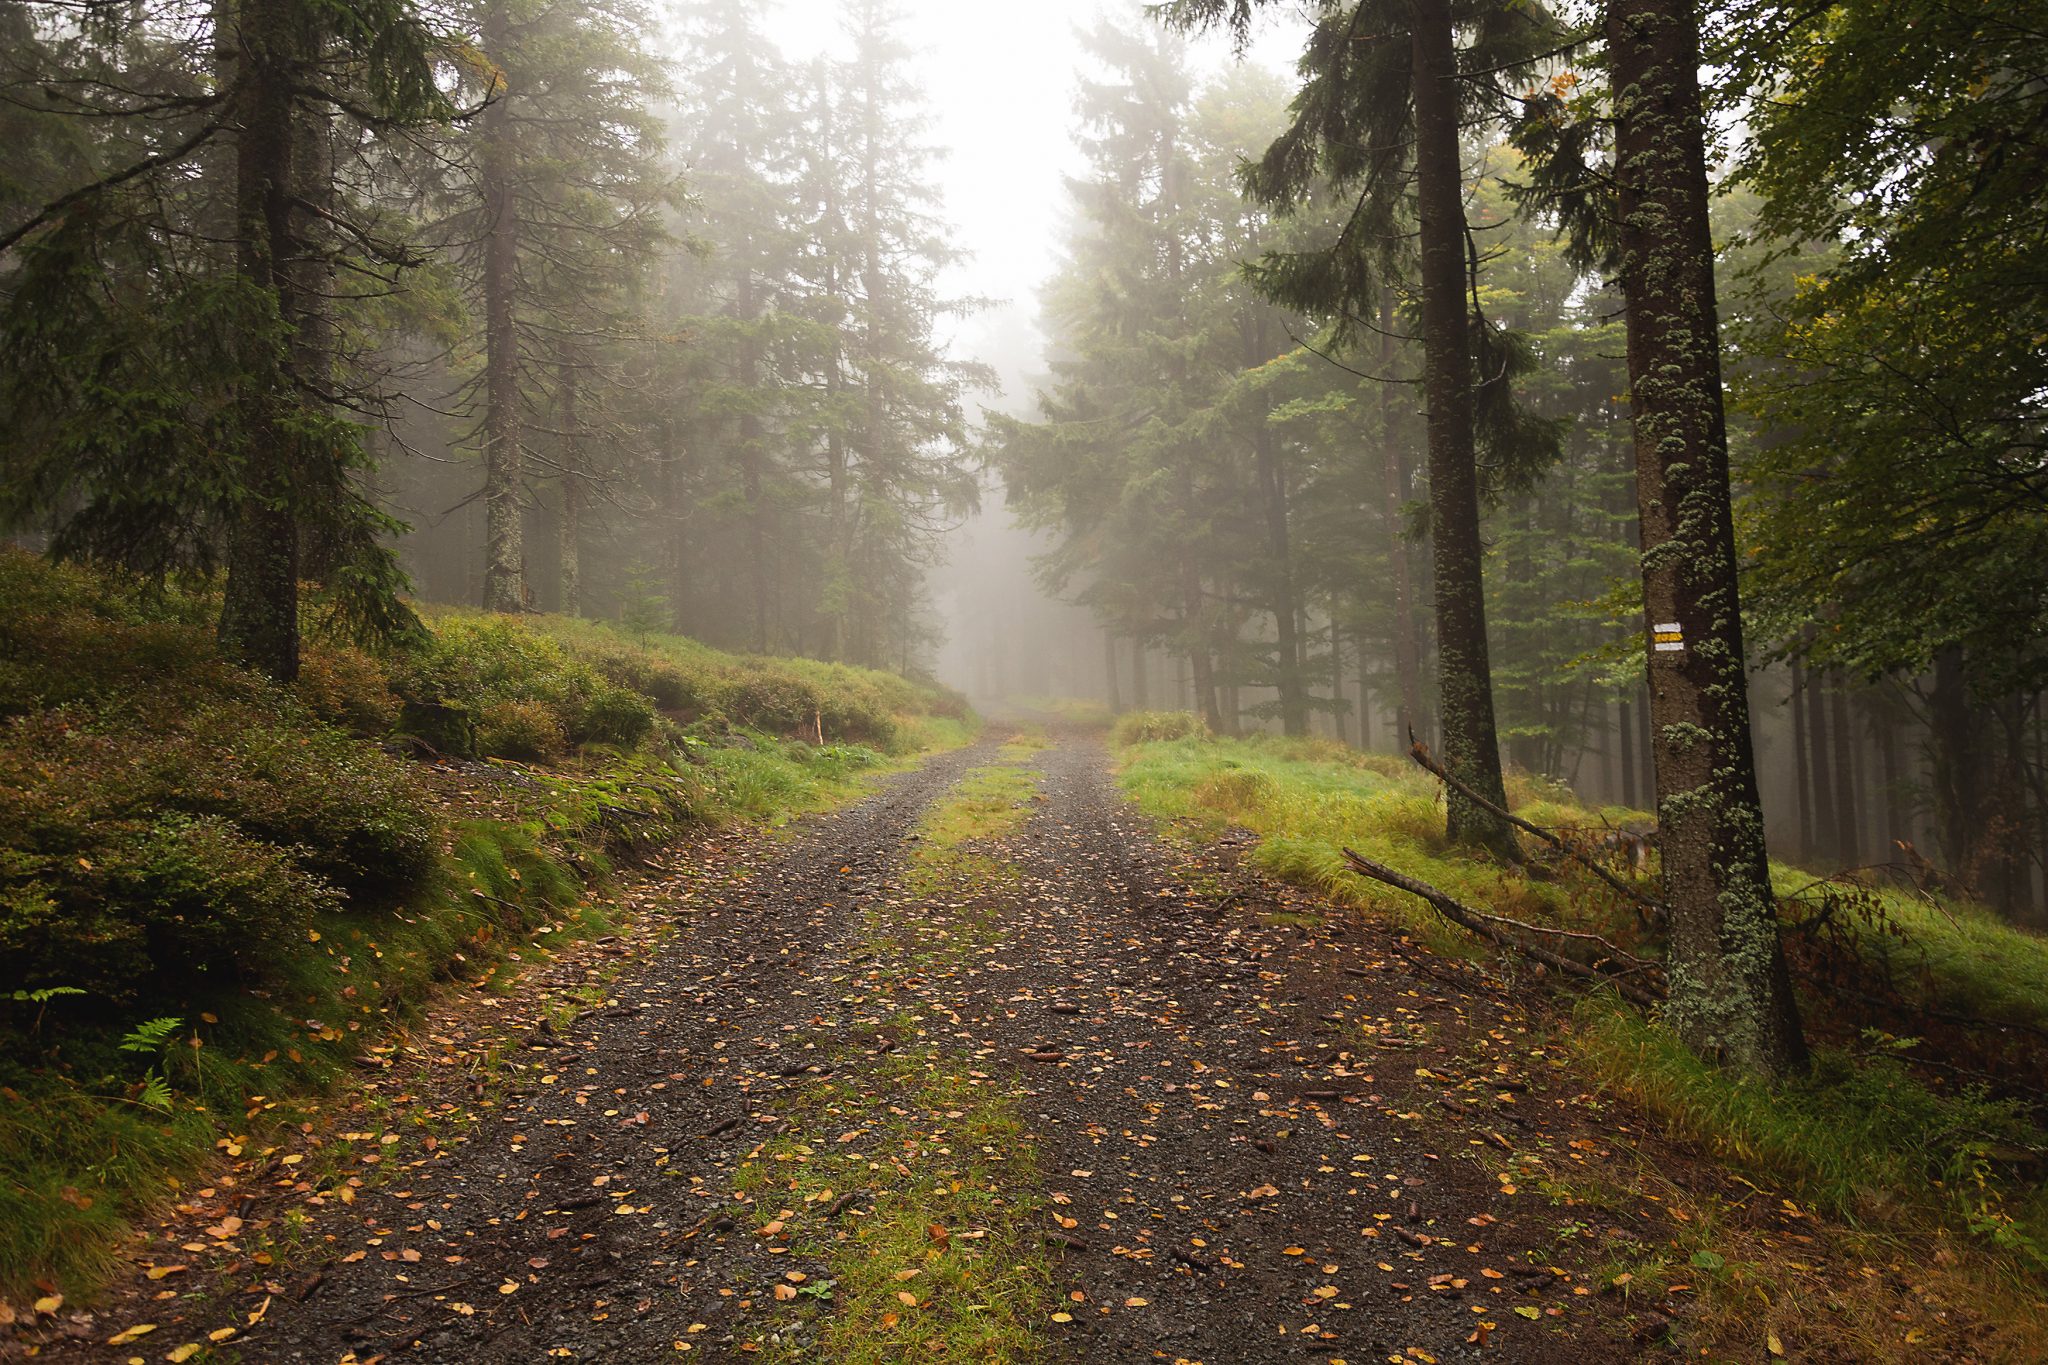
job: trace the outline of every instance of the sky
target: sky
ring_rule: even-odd
[[[1038,288],[1055,267],[1066,175],[1079,167],[1069,138],[1081,55],[1076,34],[1102,13],[1138,11],[1134,0],[899,0],[904,17],[902,36],[916,52],[915,71],[928,100],[929,141],[947,153],[934,167],[956,244],[970,254],[944,281],[953,296],[998,299],[999,304],[956,323],[951,345],[958,357],[991,361],[1008,377],[1005,406],[1021,402],[1016,377],[1036,359],[1035,313]],[[839,42],[840,0],[781,0],[764,24],[787,54],[800,58],[831,48]],[[1249,56],[1277,67],[1290,67],[1299,49],[1300,22],[1280,15],[1266,22]],[[1197,43],[1199,60],[1218,67],[1233,59],[1227,39],[1218,36]]]

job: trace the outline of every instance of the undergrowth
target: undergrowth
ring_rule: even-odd
[[[0,1289],[0,1297],[40,1284],[88,1299],[130,1223],[200,1170],[210,1152],[303,1120],[381,1034],[405,1025],[443,980],[502,989],[506,967],[608,926],[584,899],[619,866],[653,856],[689,827],[736,819],[770,824],[853,795],[873,775],[921,751],[967,743],[975,721],[954,696],[888,675],[798,660],[740,659],[673,637],[632,638],[597,623],[429,610],[426,640],[383,656],[311,635],[300,681],[287,688],[221,662],[210,641],[216,599],[0,552]]]

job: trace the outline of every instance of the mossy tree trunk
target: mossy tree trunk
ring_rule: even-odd
[[[1605,19],[1615,93],[1620,275],[1624,287],[1646,611],[1661,640],[1651,640],[1649,663],[1653,752],[1665,894],[1671,917],[1669,1023],[1692,1048],[1742,1071],[1776,1075],[1802,1066],[1806,1051],[1780,941],[1754,766],[1738,595],[1708,207],[1697,20],[1689,0],[1611,0]]]

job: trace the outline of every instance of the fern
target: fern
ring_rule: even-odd
[[[124,1034],[119,1045],[122,1051],[141,1053],[159,1052],[168,1045],[170,1038],[183,1024],[182,1018],[174,1016],[164,1016],[143,1022]]]
[[[65,986],[55,986],[32,990],[14,990],[6,997],[14,1002],[42,1005],[55,998],[67,996],[81,996],[87,994],[83,989]]]
[[[173,1097],[167,1079],[153,1069],[144,1076],[141,1089],[136,1098],[137,1103],[165,1112],[172,1111]]]

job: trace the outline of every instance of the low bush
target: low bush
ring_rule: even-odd
[[[552,763],[561,757],[568,747],[567,734],[555,711],[543,702],[500,700],[485,705],[476,725],[476,750],[483,755],[536,763]]]
[[[119,1007],[144,999],[180,998],[261,978],[282,948],[302,940],[315,915],[338,908],[342,899],[331,885],[300,867],[290,851],[250,836],[224,817],[169,813],[153,819],[121,822],[96,829],[87,854],[8,851],[0,865],[0,992],[72,986]]]
[[[388,686],[384,665],[365,651],[345,646],[315,643],[302,651],[300,673],[293,690],[309,711],[319,719],[360,738],[376,738],[388,734],[399,719],[401,702]]]

